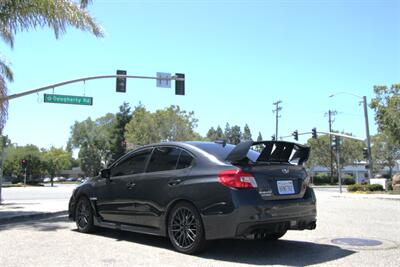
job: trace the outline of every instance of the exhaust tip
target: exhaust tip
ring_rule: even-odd
[[[316,229],[316,221],[311,222],[308,226],[307,229],[312,230]]]

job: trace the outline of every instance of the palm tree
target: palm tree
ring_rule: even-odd
[[[12,48],[14,44],[14,36],[17,32],[29,30],[33,28],[48,26],[54,30],[56,39],[61,34],[65,33],[68,26],[71,26],[81,30],[90,32],[97,37],[102,37],[103,33],[101,28],[84,8],[92,1],[90,0],[81,0],[78,2],[67,0],[0,0],[0,37]],[[7,116],[8,101],[3,99],[7,94],[7,82],[13,82],[13,74],[7,61],[0,55],[0,134],[6,122]]]

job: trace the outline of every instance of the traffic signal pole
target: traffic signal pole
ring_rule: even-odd
[[[69,80],[62,82],[42,87],[11,95],[3,97],[0,97],[0,102],[5,101],[6,101],[24,96],[41,92],[47,90],[73,83],[84,81],[100,79],[111,78],[128,78],[141,79],[162,80],[166,80],[185,81],[185,78],[181,78],[176,76],[171,76],[171,78],[162,78],[150,76],[146,76],[126,75],[102,75],[98,76],[92,76]]]
[[[342,183],[340,163],[340,143],[339,139],[337,145],[336,150],[337,166],[338,180],[339,186],[339,190],[341,194],[342,192]]]
[[[368,151],[368,156],[369,168],[368,170],[370,179],[373,178],[373,166],[372,157],[371,144],[368,119],[367,102],[366,96],[363,96],[364,115],[365,119],[366,134],[366,138]]]
[[[18,93],[2,97],[0,97],[0,103],[28,95],[38,93],[40,92],[69,84],[80,82],[84,82],[90,80],[102,79],[111,78],[128,78],[139,79],[162,80],[175,80],[176,84],[176,95],[184,95],[185,91],[185,87],[184,85],[185,79],[185,75],[181,73],[177,73],[169,78],[164,78],[149,76],[125,75],[107,75],[91,76],[75,79],[65,81],[57,83]],[[3,153],[4,147],[1,143],[0,160],[0,205],[2,200],[2,190],[3,174],[2,176],[3,168],[2,162],[3,160]],[[25,183],[26,181],[26,172],[25,174]]]
[[[24,180],[24,187],[26,187],[27,173],[27,167],[25,167]]]
[[[362,141],[364,142],[365,140],[361,138],[356,137],[344,134],[343,134],[332,132],[319,131],[316,133],[320,134],[333,135],[342,137],[355,140]],[[293,137],[293,134],[285,136],[278,137],[281,139],[281,140],[286,138]],[[301,135],[305,135],[312,134],[312,132],[305,132],[303,133],[298,133],[299,137]]]

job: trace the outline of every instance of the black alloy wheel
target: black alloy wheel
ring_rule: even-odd
[[[204,237],[204,229],[202,223],[201,218],[199,214],[194,206],[185,202],[183,202],[176,205],[172,210],[169,217],[168,224],[168,234],[171,242],[175,249],[183,253],[189,254],[193,254],[201,251],[205,246],[206,241]]]
[[[91,206],[89,200],[85,197],[81,197],[78,202],[77,204],[75,221],[79,232],[88,233],[93,231],[94,229],[93,218],[93,214]]]

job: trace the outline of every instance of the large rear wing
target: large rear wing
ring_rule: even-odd
[[[237,145],[228,155],[226,158],[227,161],[234,162],[238,162],[247,158],[247,155],[252,146],[258,146],[263,147],[260,154],[256,161],[259,162],[272,162],[289,163],[299,165],[301,165],[308,160],[310,152],[310,147],[291,142],[281,141],[243,141]]]

